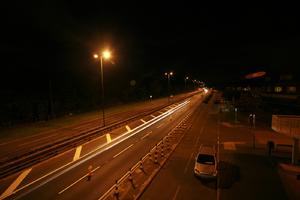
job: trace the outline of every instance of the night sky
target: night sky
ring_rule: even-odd
[[[105,48],[111,49],[113,53],[113,61],[104,63],[105,88],[107,93],[113,98],[117,99],[127,90],[131,90],[130,80],[135,80],[137,88],[145,88],[139,91],[151,93],[159,84],[166,83],[164,72],[172,70],[176,74],[173,78],[173,87],[183,87],[183,79],[186,75],[205,82],[210,85],[219,85],[240,77],[248,73],[263,70],[268,73],[275,72],[299,72],[300,39],[298,6],[294,5],[273,4],[255,5],[230,3],[222,4],[215,2],[208,4],[183,1],[172,1],[163,3],[152,1],[143,1],[139,3],[127,3],[114,2],[106,3],[99,1],[43,1],[31,2],[26,1],[10,3],[2,6],[1,17],[1,86],[2,96],[9,101],[16,99],[26,99],[32,96],[38,96],[42,99],[48,95],[50,79],[54,92],[54,96],[69,97],[78,96],[89,99],[91,94],[99,93],[99,64],[91,57],[94,53]]]

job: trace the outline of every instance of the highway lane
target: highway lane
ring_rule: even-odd
[[[78,124],[71,125],[64,127],[59,127],[48,131],[30,135],[26,137],[16,138],[18,139],[2,140],[0,143],[0,161],[4,161],[15,156],[23,154],[39,147],[41,147],[50,142],[57,141],[66,138],[81,134],[89,130],[93,130],[102,126],[102,120],[97,118],[95,119],[90,119],[86,121],[81,122]],[[132,116],[158,108],[166,104],[167,103],[166,99],[158,99],[151,102],[147,102],[132,106],[123,110],[117,110],[112,109],[106,113],[106,120],[107,124],[112,124],[112,123],[126,119]],[[191,93],[181,95],[177,95],[176,99],[182,98],[183,96],[193,94]]]
[[[170,116],[166,116],[162,121],[156,123],[142,131],[102,153],[66,172],[57,177],[32,191],[30,190],[41,183],[38,183],[33,185],[16,194],[17,197],[36,199],[40,197],[44,199],[61,198],[74,198],[75,191],[79,192],[83,192],[86,197],[90,193],[89,190],[92,182],[98,186],[99,186],[94,195],[99,195],[112,185],[117,178],[119,178],[123,174],[155,145],[159,140],[163,136],[173,127],[179,122],[180,118],[184,117],[183,113],[189,110],[194,101],[199,101],[200,95],[196,95],[196,97],[192,98],[191,102],[188,106],[186,105],[181,108]],[[89,182],[86,181],[85,176],[88,170],[89,165],[92,165],[95,170],[92,180]],[[88,187],[85,189],[77,189],[77,187]],[[64,188],[68,188],[68,189],[63,192]],[[63,191],[60,195],[57,194],[61,191]],[[133,155],[128,156],[128,152]],[[91,199],[96,197],[92,195]],[[21,194],[26,194],[25,197]],[[53,174],[52,178],[56,176]],[[83,176],[82,180],[79,179]],[[51,166],[51,163],[47,164]],[[69,188],[67,187],[73,185]],[[60,173],[61,171],[55,174]]]

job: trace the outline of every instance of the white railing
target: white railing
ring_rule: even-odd
[[[300,116],[292,115],[272,115],[272,129],[277,132],[287,135],[291,137],[300,138]]]

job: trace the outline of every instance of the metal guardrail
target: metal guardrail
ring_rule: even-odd
[[[133,116],[122,121],[113,123],[105,127],[92,129],[86,132],[83,132],[75,136],[52,142],[46,145],[30,151],[23,154],[2,162],[0,164],[0,179],[8,176],[28,167],[33,166],[33,165],[48,159],[59,154],[71,149],[86,142],[96,138],[106,133],[124,125],[137,119],[146,116],[150,115],[173,104],[181,101],[195,95],[195,93],[186,96],[181,98],[171,103],[166,104],[152,110]]]
[[[287,136],[300,139],[300,116],[292,115],[272,115],[272,129],[277,132],[287,135]]]

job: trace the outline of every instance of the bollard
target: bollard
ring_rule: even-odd
[[[115,196],[117,200],[119,199],[119,193],[118,182],[117,179],[115,184],[116,186],[115,187],[114,196]]]
[[[268,155],[271,156],[272,152],[273,151],[275,146],[273,141],[268,141],[267,144]]]
[[[139,165],[140,170],[144,173],[146,173],[143,167],[143,165],[141,161],[140,163],[140,167]]]
[[[92,165],[89,165],[88,170],[87,180],[90,181],[92,176]]]
[[[155,151],[155,156],[154,163],[157,164],[158,164],[158,159],[157,161],[158,157],[157,151]]]
[[[170,148],[170,143],[168,137],[166,139],[167,150],[171,149]]]
[[[129,177],[129,181],[130,181],[133,188],[135,189],[135,185],[134,184],[132,174],[130,170]]]
[[[149,160],[152,161],[152,155],[150,151],[149,156]]]

